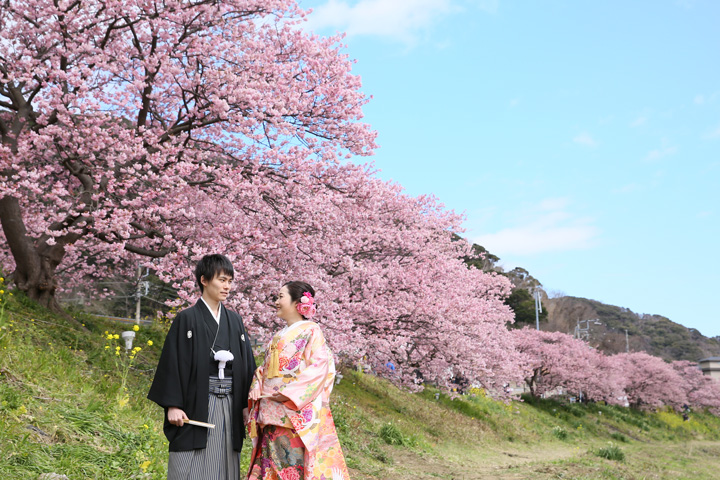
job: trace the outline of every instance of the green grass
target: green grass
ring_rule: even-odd
[[[533,478],[641,478],[633,475],[663,461],[652,456],[660,451],[676,471],[697,469],[696,479],[714,470],[703,465],[704,459],[717,457],[716,441],[720,441],[720,419],[707,413],[694,412],[688,422],[672,411],[645,412],[600,404],[573,404],[527,397],[507,404],[493,400],[475,389],[471,395],[448,395],[430,386],[416,395],[396,388],[382,379],[346,368],[342,381],[335,387],[331,401],[335,424],[354,480],[463,477],[468,472],[504,462],[521,462],[503,467],[502,472],[531,472]],[[12,298],[7,291],[0,298],[0,478],[36,478],[43,473],[66,474],[72,479],[165,479],[168,445],[162,433],[162,410],[145,398],[165,334],[166,326],[141,327],[134,344],[144,346],[131,363],[125,355],[114,355],[117,342],[106,337],[125,328],[73,311],[83,327],[39,308],[16,291]],[[675,455],[674,446],[699,444],[693,451]],[[249,461],[249,448],[244,448],[242,458],[244,468]]]

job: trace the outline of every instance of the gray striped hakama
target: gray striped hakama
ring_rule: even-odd
[[[207,448],[187,451],[169,453],[168,474],[168,480],[240,480],[240,452],[233,451],[231,414],[232,402],[232,378],[226,378],[221,380],[216,377],[210,377],[210,387],[208,417],[208,422],[215,425],[215,429],[208,429]]]

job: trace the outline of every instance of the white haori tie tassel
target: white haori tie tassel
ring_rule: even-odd
[[[224,374],[224,370],[226,363],[233,360],[234,358],[233,354],[229,351],[225,350],[220,350],[215,353],[214,359],[219,362],[218,371],[218,378],[223,379],[225,378]]]

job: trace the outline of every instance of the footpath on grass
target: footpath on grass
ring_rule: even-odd
[[[335,416],[354,479],[535,479],[714,479],[718,478],[720,451],[720,419],[707,413],[694,413],[688,422],[672,411],[643,412],[621,407],[593,404],[566,404],[559,401],[526,399],[506,405],[478,394],[451,398],[429,388],[418,394],[411,394],[394,388],[382,379],[350,371],[336,388]]]
[[[416,395],[399,389],[383,379],[346,369],[332,396],[332,409],[353,480],[424,479],[663,479],[718,479],[720,451],[720,419],[704,412],[693,412],[688,422],[672,411],[646,412],[597,404],[583,405],[531,399],[504,404],[485,397],[481,391],[452,398],[429,387]],[[168,325],[139,326],[132,349],[126,351],[119,334],[128,327],[74,312],[84,329],[42,309],[15,292],[0,312],[0,478],[37,479],[52,472],[70,479],[166,479],[167,445],[162,433],[162,411],[145,398]],[[249,451],[243,450],[243,461],[247,464]]]

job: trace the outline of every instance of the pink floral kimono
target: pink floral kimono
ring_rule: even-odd
[[[312,321],[299,321],[279,331],[267,346],[264,364],[257,369],[251,389],[261,388],[261,397],[258,402],[249,401],[249,427],[253,448],[248,480],[350,480],[329,405],[329,397],[334,384],[335,370],[333,356],[326,343],[320,327]],[[265,397],[281,394],[290,399],[282,404]]]

